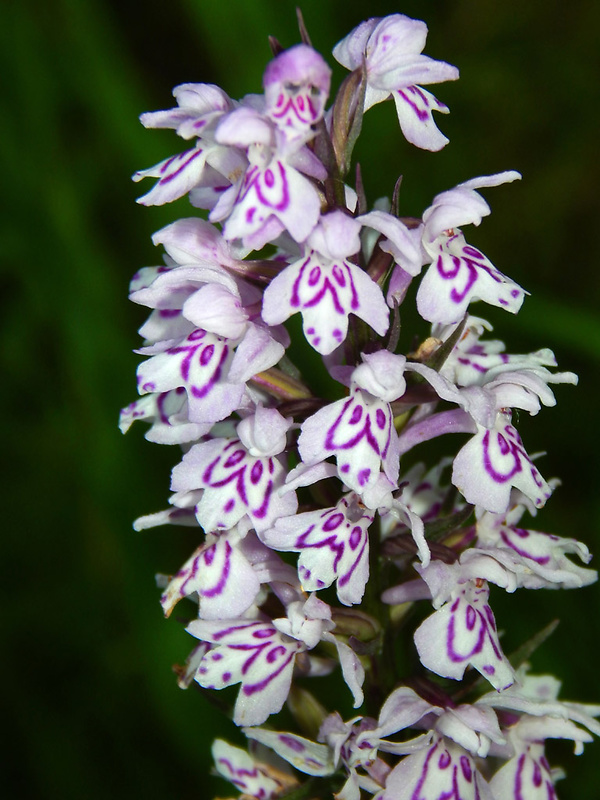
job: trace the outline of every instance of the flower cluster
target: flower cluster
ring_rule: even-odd
[[[192,527],[198,547],[176,575],[160,578],[165,615],[184,599],[192,602],[187,631],[199,641],[179,675],[179,683],[214,690],[240,685],[230,716],[249,738],[249,753],[218,739],[213,748],[216,770],[250,798],[275,798],[300,789],[308,776],[321,777],[341,800],[438,800],[442,798],[535,800],[554,797],[557,774],[543,756],[545,738],[572,738],[578,752],[599,728],[600,708],[559,701],[556,678],[530,675],[522,660],[506,656],[489,601],[489,582],[506,590],[580,587],[597,580],[582,542],[520,527],[521,517],[543,507],[557,482],[543,477],[517,432],[515,409],[533,415],[556,402],[551,385],[578,382],[573,372],[558,372],[551,350],[510,355],[501,341],[489,338],[490,324],[470,312],[475,300],[518,313],[526,292],[466,239],[463,227],[479,224],[491,210],[479,191],[518,180],[514,170],[471,179],[436,196],[419,219],[399,215],[399,198],[369,206],[360,182],[348,183],[352,151],[367,109],[392,97],[403,135],[413,145],[435,152],[447,143],[432,114],[449,110],[422,86],[457,79],[457,68],[425,56],[426,24],[398,14],[362,23],[334,48],[333,57],[350,72],[328,109],[331,69],[313,48],[301,23],[302,43],[284,50],[274,41],[274,57],[264,70],[263,92],[234,101],[214,84],[185,84],[174,89],[176,108],[141,115],[146,128],[171,128],[192,147],[133,177],[157,179],[139,203],[161,205],[186,195],[199,213],[168,225],[153,237],[164,250],[164,264],[139,270],[131,284],[131,300],[152,309],[140,332],[139,398],[121,412],[121,429],[143,419],[149,441],[180,446],[185,454],[172,471],[170,507],[136,520],[137,530],[170,523]],[[339,669],[358,715],[348,720],[318,699],[319,677]],[[428,325],[417,349],[400,353],[400,310],[416,278],[416,310]],[[461,434],[458,453],[428,466],[405,454],[447,433]],[[271,719],[288,702],[300,732],[277,732]],[[418,669],[409,676],[397,645],[400,629],[414,651]],[[290,337],[284,323],[298,313],[302,316],[303,337],[289,356]],[[322,360],[328,377],[318,394],[312,385],[310,358]]]

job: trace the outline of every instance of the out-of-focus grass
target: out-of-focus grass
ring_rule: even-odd
[[[2,614],[4,721],[14,744],[2,784],[31,798],[211,797],[209,743],[216,734],[234,737],[232,726],[214,716],[201,695],[177,690],[169,666],[184,658],[192,642],[173,621],[162,621],[152,575],[177,569],[196,545],[189,532],[159,530],[142,535],[131,533],[132,518],[165,505],[174,450],[148,445],[137,430],[123,441],[116,428],[117,410],[134,396],[136,331],[144,316],[125,301],[128,278],[142,264],[158,263],[148,235],[166,223],[192,212],[185,201],[160,210],[138,208],[129,174],[185,147],[169,132],[145,132],[136,120],[141,111],[169,107],[171,86],[186,81],[216,82],[234,97],[259,91],[269,32],[288,45],[297,41],[293,3],[281,0],[148,2],[84,0],[6,2],[0,11],[0,62],[5,88],[0,99],[3,213],[0,217],[2,268],[2,389],[4,429],[4,565],[10,607]],[[518,317],[495,314],[496,333],[519,352],[550,345],[564,367],[581,373],[580,388],[557,387],[559,406],[521,424],[528,449],[549,451],[542,468],[547,476],[559,474],[565,483],[538,519],[539,528],[582,539],[600,551],[596,401],[600,349],[597,215],[597,32],[600,6],[577,0],[565,11],[540,2],[498,4],[490,0],[420,3],[413,0],[404,4],[371,3],[369,13],[380,15],[400,10],[430,23],[428,54],[460,66],[462,81],[435,88],[453,112],[438,121],[452,142],[440,155],[415,152],[402,141],[389,105],[370,111],[358,152],[371,198],[390,192],[398,173],[403,172],[402,211],[418,215],[436,192],[476,175],[512,168],[523,171],[524,183],[489,191],[493,216],[468,238],[532,293]],[[599,699],[596,677],[598,590],[569,593],[521,593],[498,601],[498,620],[511,643],[558,615],[564,622],[533,664],[564,676],[566,697]],[[324,53],[364,17],[364,5],[352,0],[306,1],[302,8],[314,42]],[[570,772],[560,797],[595,798],[595,744],[581,760],[557,753]]]

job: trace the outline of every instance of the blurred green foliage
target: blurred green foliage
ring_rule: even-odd
[[[171,87],[181,82],[215,82],[235,97],[260,90],[262,70],[269,55],[266,34],[275,34],[286,47],[298,41],[293,3],[286,0],[146,0],[5,0],[0,9],[2,212],[0,219],[4,489],[4,561],[10,607],[2,614],[4,727],[11,743],[1,780],[9,795],[47,800],[210,797],[230,790],[210,777],[209,743],[216,734],[236,738],[231,725],[215,716],[201,694],[177,689],[170,665],[184,659],[192,643],[174,620],[163,621],[152,575],[176,570],[197,544],[189,531],[131,532],[134,517],[165,506],[174,451],[145,443],[139,430],[122,440],[115,425],[118,409],[134,398],[136,329],[145,316],[126,301],[128,278],[140,265],[158,263],[149,234],[190,211],[186,201],[159,210],[138,208],[129,175],[183,148],[171,132],[145,132],[136,120],[140,112],[171,107]],[[481,0],[405,1],[307,0],[301,5],[314,45],[325,53],[364,17],[400,11],[426,20],[431,30],[426,53],[461,67],[461,81],[435,89],[453,113],[437,119],[452,143],[440,154],[416,152],[401,139],[391,106],[379,106],[368,114],[358,151],[370,199],[390,193],[397,176],[403,172],[402,213],[419,215],[436,192],[474,176],[512,168],[522,170],[524,182],[488,192],[494,215],[468,238],[532,294],[517,317],[495,314],[496,333],[517,352],[552,346],[562,367],[580,373],[580,388],[558,387],[559,406],[519,425],[529,451],[548,450],[541,467],[546,476],[560,475],[565,483],[539,517],[539,528],[581,538],[600,551],[597,397],[600,361],[598,195],[598,101],[600,4],[587,0],[560,3]],[[564,697],[598,701],[598,587],[572,593],[530,592],[496,599],[497,616],[510,648],[558,615],[564,623],[533,661],[536,670],[552,669],[564,679]],[[559,789],[562,798],[596,798],[598,743],[577,760],[560,746],[555,759],[567,767],[569,778]]]

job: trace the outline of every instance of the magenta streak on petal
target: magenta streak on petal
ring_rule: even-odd
[[[202,597],[214,597],[221,594],[227,583],[231,567],[231,558],[232,548],[229,542],[225,542],[225,560],[222,568],[220,577],[216,585],[210,589],[202,589],[200,593]]]
[[[172,318],[176,317],[181,314],[181,310],[177,309],[159,309],[159,316],[163,318]]]
[[[334,278],[341,288],[345,288],[346,282],[342,269],[335,263],[332,268],[332,274]]]
[[[515,800],[526,800],[525,796],[524,796],[522,791],[523,785],[523,773],[526,761],[526,756],[523,752],[519,758],[516,772],[515,773]]]
[[[278,738],[280,742],[296,752],[302,752],[307,748],[301,742],[291,736],[280,734]]]
[[[334,440],[335,434],[343,419],[344,414],[349,405],[356,401],[352,396],[345,404],[340,414],[328,431],[325,441],[325,448],[333,452],[340,450],[345,450],[353,448],[361,439],[365,438],[375,453],[381,457],[379,446],[371,431],[371,420],[369,414],[366,415],[364,424],[359,432],[350,439],[344,443],[336,444]],[[356,412],[356,408],[351,415],[353,419]],[[351,418],[350,424],[353,423]]]
[[[191,593],[187,588],[188,584],[194,581],[198,571],[199,558],[195,558],[191,569],[188,576],[181,585],[178,593],[180,597],[184,597]],[[181,570],[176,574],[176,579],[181,577],[185,574],[185,570]],[[208,554],[208,550],[203,554],[205,559]]]
[[[291,112],[302,124],[309,124],[309,120],[301,113],[299,107],[302,97],[298,96],[298,105],[297,107],[292,98],[288,98],[287,103],[277,112],[273,111],[269,112],[274,119],[281,119],[287,116]],[[283,100],[280,95],[280,101],[279,99],[277,105],[278,107]],[[315,116],[313,112],[312,116]]]
[[[290,301],[290,305],[293,307],[297,307],[300,305],[299,288],[305,269],[311,261],[312,252],[300,267],[298,275],[293,285]],[[308,334],[314,333],[314,328],[306,329]]]
[[[478,259],[485,259],[484,255],[479,251],[470,245],[466,244],[468,245],[463,246],[462,250],[464,254],[468,257]]]
[[[398,90],[398,95],[403,98],[406,103],[412,108],[419,121],[424,122],[430,117],[430,113],[428,105],[427,99],[419,87],[414,85]],[[424,109],[420,108],[419,103],[408,97],[407,92],[415,94],[421,99],[426,108]]]
[[[326,532],[332,531],[339,527],[345,520],[344,514],[339,512],[328,515],[328,519],[322,524],[322,530]],[[311,526],[311,528],[315,526]]]
[[[308,285],[311,287],[315,286],[318,283],[321,276],[321,270],[320,266],[316,265],[311,268],[309,273],[308,280]]]
[[[234,471],[228,476],[219,480],[216,480],[207,485],[211,488],[220,488],[234,481],[236,482],[236,490],[244,505],[248,506],[248,500],[246,492],[244,478],[247,467],[246,463],[238,469]]]
[[[282,645],[275,645],[266,655],[265,659],[269,664],[273,663],[281,656],[285,655],[287,649]]]
[[[422,773],[413,793],[412,794],[410,800],[423,800],[423,795],[421,794],[421,790],[427,778],[429,767],[429,762],[435,753],[438,747],[438,742],[432,746],[427,754],[425,761],[422,768]],[[444,798],[444,800],[450,800],[450,797]]]
[[[237,449],[231,454],[223,464],[223,468],[228,469],[238,465],[245,457],[247,454],[245,449]]]
[[[243,621],[240,624],[231,626],[221,630],[213,634],[213,638],[215,642],[219,642],[223,638],[233,633],[237,633],[241,630],[252,628],[262,623],[251,622],[247,623]],[[211,656],[215,660],[215,653]],[[274,627],[271,632],[275,633]],[[230,646],[229,644],[224,646]]]
[[[202,149],[198,148],[186,159],[184,159],[183,163],[173,172],[159,180],[159,185],[165,185],[175,178],[199,156],[203,153]],[[181,159],[185,154],[181,154],[170,159],[164,164],[160,171],[164,173],[171,164],[177,159]]]
[[[357,405],[354,409],[348,424],[353,425],[358,424],[358,423],[362,417],[363,412],[363,408],[361,405]]]
[[[541,786],[542,782],[542,774],[540,766],[537,761],[534,761],[533,783],[537,787]]]
[[[490,431],[488,430],[485,434],[482,441],[484,467],[489,476],[497,483],[504,483],[509,480],[516,474],[522,471],[521,461],[518,454],[517,448],[513,445],[508,443],[504,437],[496,433],[499,449],[504,450],[501,455],[506,455],[511,451],[514,461],[514,466],[507,472],[501,473],[494,468],[489,452],[490,444]]]
[[[472,605],[469,604],[466,609],[465,618],[466,627],[470,632],[474,628],[476,620],[476,614],[475,610]]]
[[[222,456],[217,456],[208,466],[204,472],[201,479],[201,483],[205,485],[210,485],[210,481],[212,473],[215,467],[218,463],[221,457]]]
[[[200,365],[204,367],[208,365],[214,354],[215,350],[214,344],[210,344],[203,348],[200,354],[199,361]]]
[[[228,346],[224,344],[219,362],[215,368],[211,377],[202,387],[191,386],[192,393],[195,398],[200,399],[206,396],[221,377],[223,364],[227,358],[229,351]]]
[[[327,276],[323,280],[321,288],[311,299],[306,301],[303,305],[304,308],[311,308],[319,304],[328,291],[330,292],[334,307],[336,312],[342,315],[345,315],[345,311],[339,300],[338,293],[336,289]]]
[[[541,565],[547,564],[550,560],[550,556],[535,556],[527,551],[517,547],[507,535],[504,529],[500,529],[500,537],[504,543],[519,555],[536,562]],[[514,532],[520,535],[519,530]],[[528,533],[526,530],[524,533]]]
[[[255,188],[258,198],[262,204],[269,208],[272,208],[276,211],[283,211],[289,207],[289,192],[286,173],[282,163],[277,160],[277,164],[282,181],[281,198],[279,202],[275,203],[268,201],[261,190],[260,183],[260,175],[255,182]],[[265,183],[267,183],[266,179],[266,172],[273,173],[268,169],[265,173]],[[270,188],[268,184],[266,188]]]
[[[446,280],[453,280],[458,276],[462,263],[468,268],[468,276],[464,287],[461,293],[454,285],[450,293],[450,297],[452,301],[458,304],[462,303],[469,293],[478,278],[477,269],[469,259],[461,259],[455,256],[451,256],[455,266],[454,270],[444,271],[443,264],[443,258],[439,255],[437,265],[438,273]]]
[[[460,764],[463,775],[465,779],[468,783],[471,783],[473,776],[471,765],[468,758],[465,756],[460,756]]]
[[[242,691],[244,695],[248,696],[264,690],[268,685],[271,682],[282,672],[295,657],[296,653],[292,651],[279,667],[277,670],[272,673],[266,678],[255,684],[246,684],[242,686]]]
[[[448,624],[446,648],[449,659],[456,663],[460,663],[470,658],[477,653],[481,652],[485,638],[485,624],[481,624],[478,631],[477,640],[469,653],[461,654],[454,648],[455,634],[455,615],[452,615]]]
[[[359,485],[364,486],[368,482],[371,472],[371,468],[364,468],[358,472],[357,478]]]
[[[252,515],[260,519],[264,518],[267,515],[269,503],[273,488],[273,482],[269,481],[265,490],[264,494],[264,498],[262,503],[260,507],[252,511]]]
[[[343,587],[350,581],[358,565],[361,561],[366,548],[368,544],[368,535],[363,535],[361,540],[357,541],[362,541],[362,545],[351,566],[342,576],[338,578],[338,586]],[[361,534],[365,533],[360,529]]]
[[[241,778],[246,775],[250,778],[258,778],[258,771],[256,767],[251,770],[240,767],[234,767],[229,758],[218,758],[216,764],[223,764],[226,769],[231,773],[232,778],[232,782],[240,783],[242,783]],[[242,788],[246,789],[246,784],[243,784]]]
[[[259,459],[257,459],[251,468],[250,473],[250,480],[253,485],[255,485],[259,482],[264,470],[263,462]]]
[[[167,425],[171,424],[167,415],[164,411],[164,404],[167,398],[167,393],[163,393],[158,396],[157,401],[157,409],[159,418],[162,423]]]

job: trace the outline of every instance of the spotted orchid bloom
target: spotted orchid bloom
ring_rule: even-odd
[[[210,222],[222,222],[224,237],[229,240],[241,240],[246,247],[258,250],[287,231],[297,243],[304,241],[317,223],[320,213],[321,203],[317,189],[303,173],[319,178],[325,178],[324,168],[308,149],[298,152],[297,144],[291,145],[285,134],[259,112],[252,108],[242,107],[231,113],[217,129],[216,136],[224,143],[247,151],[248,167],[234,184],[222,194],[209,216]]]
[[[277,554],[260,543],[254,533],[248,533],[249,522],[245,521],[225,532],[218,534],[208,534],[205,544],[196,551],[169,582],[161,598],[161,603],[165,616],[169,616],[177,603],[184,598],[197,595],[199,609],[198,614],[201,619],[221,619],[230,615],[242,617],[254,603],[260,590],[261,584],[280,582],[297,585],[297,578],[294,569],[280,560]]]
[[[205,688],[219,689],[238,683],[242,684],[234,710],[234,722],[238,725],[258,726],[282,707],[288,695],[297,656],[317,646],[323,640],[336,644],[344,678],[352,691],[358,706],[363,701],[360,686],[365,675],[357,659],[353,657],[348,646],[336,640],[332,633],[331,608],[312,595],[306,600],[294,600],[287,606],[287,617],[273,620],[257,619],[193,620],[187,627],[188,632],[205,642],[211,642],[213,646],[202,659],[195,679]]]
[[[511,505],[505,514],[493,514],[486,511],[478,514],[476,543],[478,549],[492,554],[505,553],[514,564],[521,567],[518,577],[519,586],[531,589],[544,588],[579,588],[597,581],[597,574],[595,570],[583,567],[567,557],[571,554],[576,555],[583,563],[588,564],[592,557],[586,545],[574,539],[522,528],[518,524],[527,507],[521,502],[516,502],[511,497]]]
[[[282,417],[277,410],[259,406],[254,414],[247,417],[237,425],[237,438],[218,438],[194,445],[173,470],[172,489],[178,493],[202,489],[202,496],[195,509],[198,521],[205,531],[229,530],[247,515],[258,531],[268,529],[278,517],[295,513],[298,504],[294,491],[282,494],[277,491],[285,483],[286,471],[279,455],[286,448],[286,434],[291,425],[290,421]]]
[[[433,151],[441,150],[449,140],[439,131],[433,119],[433,111],[448,113],[448,108],[420,86],[459,78],[458,69],[444,62],[434,60],[422,54],[427,35],[427,26],[423,22],[411,19],[401,14],[394,14],[383,18],[373,18],[362,23],[334,47],[333,54],[337,61],[351,71],[361,67],[364,58],[366,63],[367,85],[365,100],[365,110],[391,96],[395,104],[401,129],[407,140],[418,147]]]
[[[119,425],[122,432],[126,433],[135,421],[144,421],[152,423],[144,437],[149,441],[165,444],[180,444],[197,440],[209,432],[212,426],[211,422],[199,423],[190,422],[186,391],[184,387],[179,387],[170,391],[162,393],[151,393],[131,403],[120,412]]]
[[[263,81],[265,89],[265,113],[254,107],[243,105],[226,116],[217,127],[215,138],[221,144],[244,152],[249,164],[232,187],[225,191],[209,215],[212,222],[224,222],[224,236],[230,240],[240,239],[247,246],[258,250],[286,230],[298,243],[304,241],[318,221],[321,203],[318,192],[305,175],[322,180],[327,175],[323,165],[303,144],[314,136],[316,123],[321,119],[329,91],[330,69],[316,52],[303,44],[281,53],[267,66]]]
[[[299,552],[298,573],[303,589],[307,591],[316,591],[331,585],[335,580],[338,599],[345,605],[361,603],[369,573],[369,548],[368,529],[374,518],[374,512],[368,510],[360,502],[358,496],[351,492],[341,498],[335,507],[283,517],[276,520],[274,526],[261,534],[261,539],[276,550]]]
[[[389,403],[404,393],[406,386],[404,375],[405,358],[384,351],[369,355],[363,354],[363,363],[353,371],[350,395],[323,408],[304,422],[298,442],[299,450],[303,463],[309,466],[323,461],[332,455],[336,458],[338,475],[347,487],[360,495],[376,481],[382,469],[388,480],[395,484],[398,477],[398,440],[393,424],[393,416]]]
[[[600,724],[596,719],[600,714],[600,706],[559,701],[560,681],[550,675],[530,675],[526,664],[518,671],[518,683],[504,692],[486,694],[477,701],[478,705],[509,711],[512,716],[506,729],[508,761],[494,774],[490,783],[494,800],[553,800],[557,797],[554,787],[555,780],[563,775],[561,770],[552,770],[546,758],[544,742],[547,738],[569,739],[574,742],[576,755],[582,753],[584,744],[592,741],[592,734],[600,735]],[[521,715],[515,722],[515,713]]]
[[[329,354],[345,340],[348,332],[348,319],[350,312],[364,320],[380,335],[386,332],[389,324],[389,313],[381,289],[361,268],[347,259],[360,250],[360,222],[341,211],[333,211],[322,218],[307,240],[304,257],[286,268],[270,283],[264,294],[262,316],[269,325],[279,324],[296,312],[302,312],[304,333],[311,346],[323,355]]]
[[[507,413],[499,412],[492,426],[488,428],[478,425],[476,434],[459,452],[454,460],[453,466],[452,481],[467,501],[495,513],[502,513],[508,509],[512,487],[516,488],[523,492],[538,508],[544,505],[551,494],[552,488],[543,477],[526,451],[519,434]]]
[[[436,196],[432,205],[423,213],[422,244],[432,264],[421,281],[417,295],[417,306],[422,318],[434,323],[455,323],[462,319],[470,302],[478,299],[516,314],[521,306],[525,293],[522,288],[497,270],[484,254],[466,242],[460,226],[467,224],[479,225],[483,217],[491,212],[489,207],[476,189],[496,186],[519,179],[521,175],[513,170],[493,175],[472,179]]]
[[[496,561],[482,556],[473,561],[469,560],[448,564],[436,560],[425,566],[416,566],[427,588],[419,581],[402,584],[385,592],[382,598],[386,603],[399,603],[430,596],[436,611],[421,624],[415,633],[414,640],[422,664],[436,674],[459,681],[470,664],[498,689],[506,688],[514,682],[514,671],[501,649],[493,613],[488,602],[489,596],[488,579],[508,589],[516,587],[514,577]]]
[[[314,126],[322,119],[330,87],[331,70],[320,54],[307,45],[301,44],[285,50],[268,64],[263,77],[266,112],[270,119],[292,139],[298,137],[311,139],[314,134]]]
[[[357,744],[358,739],[365,730],[370,730],[376,724],[375,720],[355,718],[345,723],[336,712],[328,716],[323,722],[319,730],[318,743],[292,733],[272,731],[260,728],[244,729],[247,737],[268,747],[298,770],[306,774],[316,776],[329,776],[342,769],[347,773],[347,779],[344,785],[336,795],[341,800],[360,800],[362,788],[371,793],[377,792],[389,770],[385,762],[377,757],[376,749],[361,747]]]
[[[280,795],[296,787],[298,783],[283,760],[276,764],[271,763],[274,759],[269,755],[270,761],[260,759],[259,754],[253,755],[220,739],[215,739],[212,748],[212,754],[216,770],[220,776],[227,780],[243,793],[239,800],[273,800]]]
[[[384,790],[376,795],[374,800],[412,800],[417,797],[421,800],[445,800],[445,798],[457,798],[457,800],[494,800],[488,785],[478,770],[474,759],[467,751],[450,740],[438,736],[427,749],[423,749],[401,760],[388,776]]]
[[[239,171],[245,168],[246,160],[243,153],[217,143],[214,138],[214,132],[219,119],[233,109],[234,103],[219,87],[209,84],[183,84],[174,89],[173,93],[177,100],[178,107],[170,110],[142,114],[140,118],[146,128],[173,128],[184,139],[198,138],[192,149],[166,159],[151,168],[136,172],[132,179],[137,182],[146,177],[153,177],[158,179],[153,188],[137,200],[140,204],[148,206],[171,202],[202,186],[210,186],[216,182],[228,186],[235,181]]]
[[[483,385],[498,376],[501,372],[526,370],[534,372],[545,378],[549,382],[553,382],[552,374],[547,367],[557,367],[556,357],[550,349],[544,348],[530,354],[507,354],[504,343],[499,340],[481,340],[483,333],[492,330],[491,324],[484,319],[469,315],[462,336],[442,366],[440,372],[457,386],[464,387],[475,385]],[[442,342],[447,340],[458,326],[457,324],[445,325],[437,324],[432,327],[432,336]]]

